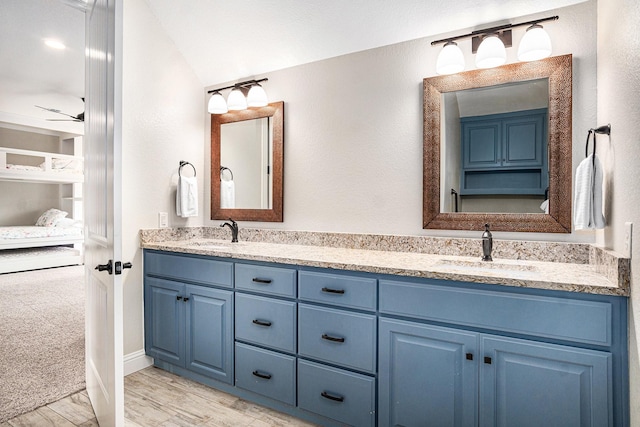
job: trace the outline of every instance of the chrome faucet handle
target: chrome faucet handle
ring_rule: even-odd
[[[238,225],[233,219],[229,218],[229,221],[232,223],[226,222],[220,224],[220,227],[228,226],[231,229],[232,233],[232,243],[234,243],[238,242],[238,235],[239,229]]]
[[[493,243],[492,239],[492,235],[489,229],[489,224],[485,224],[485,230],[482,235],[482,246],[483,254],[482,261],[492,261],[492,255],[491,255]]]

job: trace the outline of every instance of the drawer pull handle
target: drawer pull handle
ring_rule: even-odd
[[[344,343],[345,342],[345,338],[343,337],[333,337],[329,335],[325,334],[322,334],[322,339],[334,342]]]
[[[257,283],[264,284],[269,284],[273,282],[271,281],[273,280],[269,279],[253,278],[252,281]]]
[[[342,289],[335,289],[324,287],[321,290],[326,293],[340,294],[344,294],[346,290]]]
[[[344,401],[344,397],[342,396],[335,396],[330,394],[325,391],[321,391],[321,396],[327,399],[338,402],[342,402]]]
[[[255,370],[251,373],[255,376],[264,379],[268,380],[272,378],[272,375],[268,374],[264,374],[259,372],[260,371]]]
[[[257,319],[255,319],[251,322],[254,324],[261,326],[269,327],[273,324],[272,323],[268,321],[264,321]]]

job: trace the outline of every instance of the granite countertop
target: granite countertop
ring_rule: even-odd
[[[236,243],[214,238],[198,238],[194,236],[184,239],[172,240],[154,239],[155,234],[141,235],[141,247],[148,249],[222,257],[242,260],[259,261],[395,275],[502,285],[598,294],[629,296],[628,282],[620,274],[607,275],[600,266],[587,262],[556,262],[501,258],[494,258],[494,262],[482,262],[479,257],[387,250],[353,248],[253,241],[243,241]],[[600,260],[603,256],[589,256]]]

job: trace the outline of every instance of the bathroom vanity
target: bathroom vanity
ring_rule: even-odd
[[[528,261],[503,260],[485,265],[476,258],[255,242],[231,243],[207,240],[144,242],[145,347],[156,366],[269,407],[324,425],[389,426],[395,425],[526,426],[628,426],[627,292],[586,266]]]

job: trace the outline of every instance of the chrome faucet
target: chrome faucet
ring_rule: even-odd
[[[238,235],[239,229],[238,225],[235,221],[230,218],[229,217],[230,224],[229,222],[225,222],[220,225],[220,227],[228,226],[231,229],[232,233],[232,243],[238,242]]]
[[[482,261],[492,261],[492,257],[491,255],[493,243],[492,239],[492,235],[489,229],[489,225],[488,222],[485,226],[485,230],[482,235],[482,246],[483,254]]]

